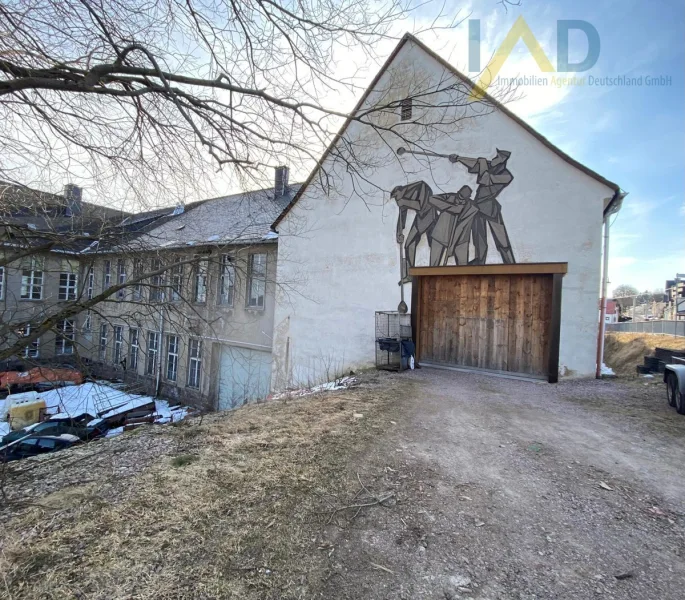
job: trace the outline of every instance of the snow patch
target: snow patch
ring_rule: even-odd
[[[348,376],[338,379],[309,388],[302,388],[279,393],[270,397],[276,400],[285,398],[300,397],[319,392],[328,391],[332,391],[346,389],[358,383],[358,378],[351,376]]]

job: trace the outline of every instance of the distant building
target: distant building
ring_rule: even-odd
[[[613,299],[608,299],[606,304],[605,317],[605,323],[617,323],[618,321],[619,312],[618,303]]]
[[[675,279],[666,281],[665,286],[665,294],[668,302],[668,306],[667,310],[670,314],[671,318],[675,320],[685,320],[685,274],[676,274]]]

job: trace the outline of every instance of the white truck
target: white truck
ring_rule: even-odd
[[[664,376],[664,381],[666,385],[668,402],[670,406],[675,407],[678,413],[685,415],[685,358],[674,357],[671,359],[675,362],[665,365]]]

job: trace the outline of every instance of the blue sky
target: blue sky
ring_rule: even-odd
[[[465,7],[463,3],[454,4],[481,20],[482,67],[504,38],[519,15],[523,16],[551,61],[556,66],[556,23],[558,19],[580,19],[590,22],[598,31],[601,43],[599,59],[590,70],[577,76],[671,76],[671,84],[663,86],[609,87],[572,86],[559,89],[550,86],[530,86],[520,90],[526,97],[508,105],[562,149],[629,192],[621,211],[612,223],[609,279],[609,288],[625,283],[644,289],[661,288],[665,280],[685,271],[685,3],[681,0],[625,1],[577,1],[563,0],[552,3],[536,0],[522,0],[521,7],[511,7],[506,11],[494,1],[481,1]],[[456,66],[467,72],[467,23],[462,23],[454,33],[420,36]],[[542,75],[523,42],[519,42],[499,75]],[[582,33],[573,32],[569,42],[571,62],[583,59],[587,46]]]

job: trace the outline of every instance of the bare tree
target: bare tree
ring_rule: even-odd
[[[614,298],[630,297],[638,295],[638,291],[636,287],[628,284],[622,284],[615,287],[613,291]]]
[[[0,5],[0,179],[21,186],[25,197],[7,196],[0,188],[0,228],[4,244],[3,265],[16,265],[43,252],[77,256],[80,264],[78,295],[29,313],[8,314],[0,329],[0,359],[15,355],[47,331],[59,332],[59,324],[85,311],[93,311],[142,285],[160,287],[172,264],[151,262],[152,247],[129,246],[122,242],[122,217],[128,211],[181,202],[200,194],[216,170],[225,170],[245,187],[264,186],[266,168],[288,163],[305,174],[334,138],[338,141],[329,150],[335,169],[318,171],[321,185],[331,188],[340,172],[352,176],[357,196],[363,199],[365,187],[377,185],[367,174],[392,157],[399,146],[426,149],[438,136],[451,135],[458,121],[474,118],[494,109],[487,98],[474,104],[468,100],[471,84],[447,71],[436,80],[420,73],[388,73],[389,84],[351,115],[340,109],[340,95],[360,96],[359,75],[355,69],[337,70],[334,64],[373,63],[416,12],[428,8],[403,0],[319,0],[305,3],[286,0],[147,0],[5,0]],[[45,198],[28,198],[27,184],[45,188],[65,179],[88,184],[100,203],[110,206],[110,212],[65,227],[47,211]],[[148,266],[88,298],[89,263],[114,249],[131,264],[143,256]],[[466,15],[446,13],[439,2],[427,29],[454,28]],[[356,124],[366,132],[354,141],[334,136],[344,122]],[[27,205],[42,218],[40,227],[15,215]],[[399,125],[395,116],[407,100],[418,110]],[[198,258],[190,258],[189,270],[198,264]],[[141,301],[138,311],[152,310]]]
[[[334,66],[357,55],[359,64],[376,61],[378,49],[416,12],[409,0],[318,0],[307,4],[282,0],[213,0],[207,3],[190,0],[9,0],[0,7],[0,179],[24,184],[67,173],[92,181],[114,201],[114,192],[150,205],[152,198],[189,196],[197,187],[203,173],[224,167],[247,184],[263,183],[264,166],[275,166],[287,160],[292,165],[312,166],[348,115],[340,109],[340,94],[359,96],[359,74],[347,68],[343,82]],[[397,112],[401,98],[380,98],[373,107],[354,114],[354,119],[377,130],[391,130],[400,136],[399,128],[383,123],[382,114]],[[464,16],[443,14],[441,4],[429,28],[454,27]],[[411,92],[420,105],[429,106],[440,86],[422,90],[418,84]],[[353,166],[366,160],[355,147],[341,145],[341,157]],[[448,109],[436,122],[422,124],[428,131],[456,118]],[[444,88],[454,87],[453,81],[445,82]]]

